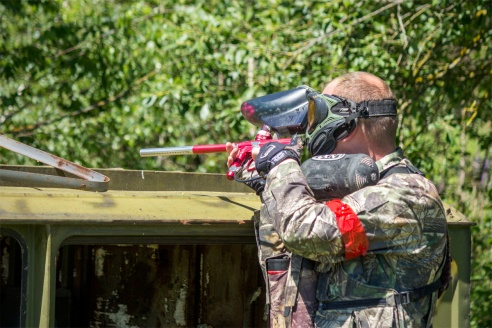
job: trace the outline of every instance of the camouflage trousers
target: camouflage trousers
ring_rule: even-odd
[[[314,320],[318,305],[316,297],[317,273],[313,270],[302,270],[300,274],[296,302],[292,309],[286,309],[285,305],[287,280],[289,277],[288,269],[282,272],[268,273],[268,285],[270,297],[270,327],[275,328],[294,327],[307,328],[314,327]]]

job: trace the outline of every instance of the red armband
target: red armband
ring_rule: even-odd
[[[338,199],[327,202],[325,203],[335,215],[338,227],[342,235],[345,249],[345,259],[347,260],[365,255],[368,249],[369,243],[364,227],[355,213],[348,204],[344,204]]]

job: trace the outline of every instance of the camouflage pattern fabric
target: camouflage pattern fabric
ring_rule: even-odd
[[[314,319],[318,304],[316,297],[316,290],[318,274],[314,269],[309,269],[301,268],[304,259],[298,255],[292,254],[286,250],[280,237],[273,228],[270,218],[262,215],[267,212],[261,209],[259,220],[256,221],[256,229],[260,264],[267,286],[267,303],[269,306],[269,314],[270,327],[280,328],[287,327],[294,327],[307,328],[314,327]],[[270,274],[267,273],[266,264],[270,260],[279,258],[289,258],[289,268],[280,273]],[[286,306],[291,308],[290,314],[285,316],[285,310]]]
[[[315,270],[305,269],[300,270],[300,277],[298,285],[297,296],[291,320],[291,327],[298,327],[305,328],[314,327],[315,314],[318,308],[318,302],[316,297],[316,293],[318,280],[318,274]]]
[[[394,296],[399,291],[428,285],[439,278],[444,261],[447,229],[444,211],[436,188],[430,181],[417,174],[393,174],[379,181],[377,185],[364,188],[344,197],[342,201],[351,207],[363,225],[369,241],[369,248],[366,255],[345,261],[343,240],[334,213],[323,203],[316,201],[297,163],[283,162],[269,173],[263,197],[258,233],[261,246],[260,262],[270,255],[286,251],[318,262],[316,269],[319,273],[316,293],[319,302],[330,302],[376,298],[386,298],[387,306],[347,308],[339,310],[318,310],[315,319],[315,327],[431,327],[437,293],[422,298],[409,304],[396,304]],[[414,168],[399,149],[377,162],[380,172],[397,165]]]
[[[288,270],[282,271],[284,272],[273,274],[267,274],[267,280],[270,297],[270,311],[269,315],[270,323],[270,327],[274,328],[287,327],[287,321],[289,318],[284,316],[284,307],[285,287],[288,277]]]

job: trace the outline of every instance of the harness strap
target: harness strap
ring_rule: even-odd
[[[348,308],[359,307],[391,306],[394,306],[385,298],[371,298],[369,299],[353,300],[329,302],[319,302],[319,310],[332,310]],[[414,302],[424,297],[432,294],[437,291],[441,288],[441,282],[442,281],[438,280],[430,284],[419,288],[398,292],[394,296],[395,303],[398,305],[400,304],[404,305],[409,303]]]
[[[370,100],[361,102],[356,105],[362,109],[362,117],[368,118],[372,117],[391,116],[397,116],[397,104],[396,100],[392,99],[385,99],[383,100]]]
[[[296,303],[298,294],[298,288],[302,266],[303,259],[300,255],[292,254],[291,258],[290,267],[288,273],[287,280],[284,289],[284,293],[285,297],[284,302],[284,311],[283,315],[286,319],[286,323],[290,323],[286,326],[290,326],[291,321],[292,317],[292,310]]]
[[[298,295],[299,289],[300,278],[302,271],[307,270],[314,270],[315,266],[315,262],[312,260],[293,254],[292,253],[289,273],[285,287],[284,311],[283,316],[286,317],[286,322],[291,322],[292,318],[292,311],[297,302]]]

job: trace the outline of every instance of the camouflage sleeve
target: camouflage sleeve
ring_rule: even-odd
[[[277,166],[269,173],[263,197],[265,206],[276,230],[289,250],[302,256],[316,261],[332,263],[343,261],[344,257],[344,244],[334,215],[326,205],[317,202],[307,184],[298,164],[293,162],[286,162]]]

